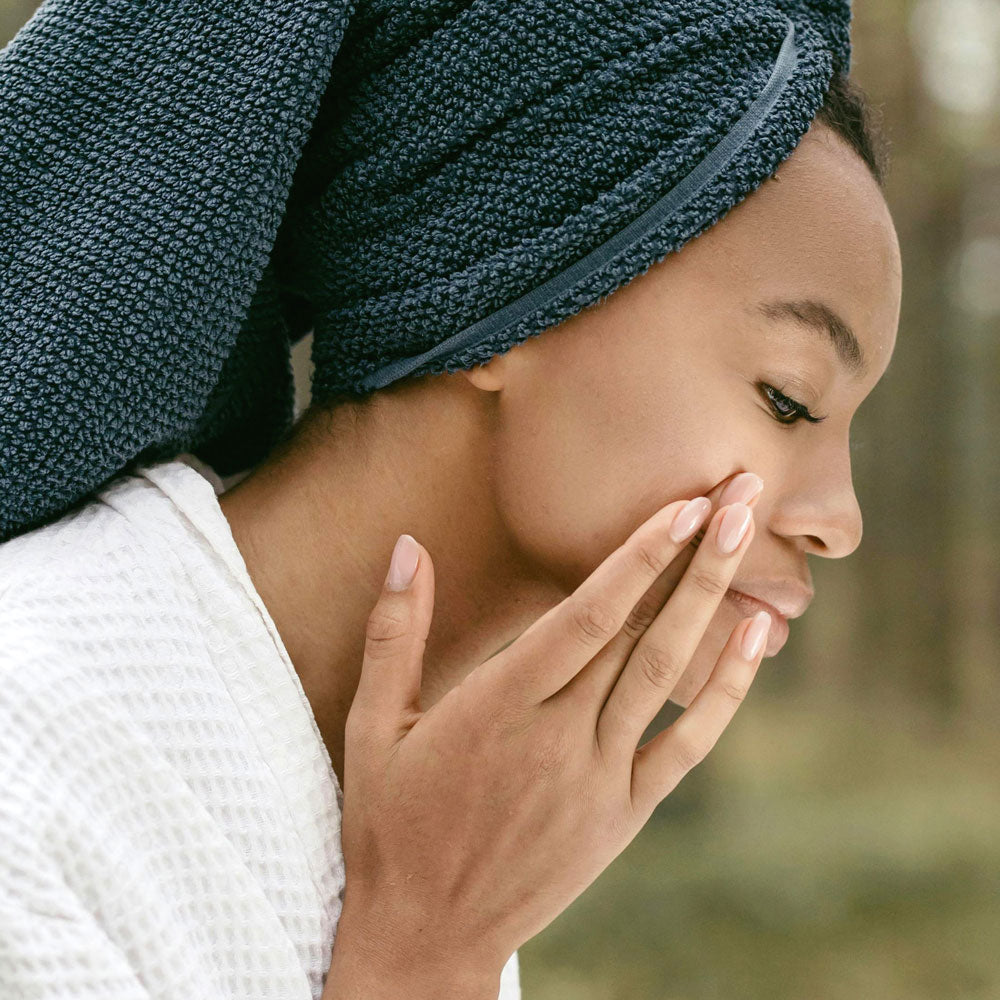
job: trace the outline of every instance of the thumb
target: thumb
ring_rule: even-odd
[[[379,599],[368,617],[362,671],[355,699],[368,717],[393,726],[407,710],[419,712],[423,654],[432,616],[434,579],[432,563],[426,550],[409,534],[401,534],[397,540]]]

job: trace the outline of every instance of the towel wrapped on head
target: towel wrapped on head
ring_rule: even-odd
[[[526,2],[251,0],[175,4],[162,0],[47,0],[0,55],[0,541],[58,515],[129,465],[191,451],[224,475],[252,466],[283,436],[292,421],[291,343],[313,330],[313,400],[355,399],[405,378],[470,368],[594,304],[718,221],[773,173],[808,130],[834,73],[850,70],[850,0],[533,0]]]

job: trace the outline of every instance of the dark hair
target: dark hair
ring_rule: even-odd
[[[828,126],[853,148],[867,165],[880,188],[884,187],[890,164],[889,145],[882,127],[881,109],[876,109],[870,102],[864,90],[845,74],[839,72],[833,76],[821,107],[814,119]]]

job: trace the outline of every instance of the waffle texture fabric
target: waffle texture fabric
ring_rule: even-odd
[[[345,875],[341,846],[342,793],[307,699],[271,618],[255,590],[216,497],[222,481],[190,455],[115,478],[102,492],[62,518],[0,545],[0,944],[0,996],[8,1000],[315,1000],[322,992],[342,903]],[[503,970],[499,1000],[520,998],[516,951]]]
[[[288,429],[294,408],[288,345],[313,330],[313,400],[359,398],[402,379],[470,368],[596,303],[719,220],[775,171],[808,129],[834,73],[850,71],[850,0],[254,0],[175,3],[164,0],[47,0],[0,56],[0,540],[52,516],[129,466],[192,451],[225,475],[256,463]]]

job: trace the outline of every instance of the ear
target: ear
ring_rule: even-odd
[[[850,32],[852,13],[850,0],[776,0],[777,6],[792,19],[797,28],[804,26],[820,34],[832,56],[833,72],[849,73],[851,61],[851,47]]]
[[[485,364],[476,364],[472,368],[460,370],[460,374],[466,377],[471,384],[482,391],[499,391],[507,383],[512,351],[509,350],[501,354],[493,355]]]

